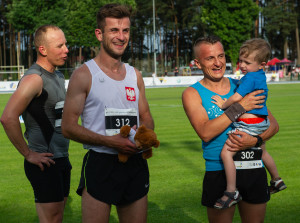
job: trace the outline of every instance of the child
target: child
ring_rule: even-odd
[[[266,105],[267,95],[268,90],[267,86],[265,73],[263,69],[271,54],[271,49],[269,44],[263,39],[255,38],[247,41],[241,46],[239,54],[239,65],[244,77],[240,80],[239,85],[234,95],[231,96],[228,100],[217,95],[213,96],[214,103],[222,109],[225,109],[234,103],[239,101],[247,94],[256,90],[263,89],[266,97],[262,108],[252,110],[244,114],[233,124],[236,129],[232,131],[243,131],[258,138],[258,143],[261,138],[257,136],[264,132],[269,126],[268,113]],[[218,199],[214,207],[218,209],[222,209],[230,207],[238,202],[242,199],[236,187],[236,170],[233,157],[236,153],[228,150],[229,146],[225,144],[222,150],[221,155],[225,170],[227,183],[227,187],[222,198]],[[273,194],[286,188],[286,186],[279,176],[274,160],[265,149],[264,143],[261,147],[263,151],[262,159],[271,176],[271,180],[270,193]]]

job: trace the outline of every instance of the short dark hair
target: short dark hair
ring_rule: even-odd
[[[115,3],[111,3],[113,4],[107,4],[100,8],[97,14],[97,27],[103,31],[104,31],[105,23],[105,18],[109,17],[121,19],[121,18],[128,17],[130,20],[131,12],[131,8],[127,7],[127,6]]]
[[[269,59],[271,55],[271,49],[270,45],[266,40],[259,38],[254,38],[244,42],[240,48],[239,55],[242,56],[248,57],[251,53],[256,52],[256,55],[254,56],[254,60],[258,62],[258,63],[267,62]]]
[[[37,51],[38,53],[38,49],[41,45],[45,44],[45,35],[49,29],[58,30],[60,30],[61,29],[57,26],[49,24],[45,24],[47,25],[43,25],[36,29],[34,36],[34,44]]]
[[[198,38],[194,43],[194,47],[195,47],[202,43],[207,43],[214,44],[218,42],[221,42],[221,40],[218,36],[212,35],[210,36],[206,36]]]
[[[193,49],[194,55],[197,59],[198,55],[197,51],[196,53],[196,48],[202,44],[209,44],[213,45],[217,43],[219,43],[223,46],[221,42],[221,40],[218,36],[212,35],[210,36],[206,36],[198,38],[194,43]]]

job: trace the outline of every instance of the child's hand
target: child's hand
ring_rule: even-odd
[[[220,108],[223,109],[223,104],[228,100],[226,98],[222,99],[219,95],[215,95],[211,97],[213,98],[211,99],[215,100],[211,102],[215,104]]]

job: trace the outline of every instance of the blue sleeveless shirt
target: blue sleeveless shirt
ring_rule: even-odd
[[[232,129],[231,124],[227,129],[217,136],[208,142],[202,141],[203,157],[205,160],[206,171],[214,171],[223,170],[224,168],[221,158],[220,154],[223,147],[228,137],[227,133]],[[218,106],[211,102],[212,101],[211,96],[218,95],[223,98],[228,98],[233,95],[236,90],[237,86],[238,80],[233,79],[229,78],[230,82],[230,91],[225,95],[220,95],[216,93],[211,91],[198,82],[190,86],[197,90],[202,100],[202,104],[207,113],[209,120],[211,120],[223,114],[223,110],[218,107]]]

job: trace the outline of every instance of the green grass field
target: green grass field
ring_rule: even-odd
[[[198,223],[207,222],[206,209],[201,204],[202,181],[204,172],[204,161],[202,157],[201,141],[194,132],[184,112],[181,102],[181,95],[184,88],[165,88],[161,89],[145,89],[156,127],[156,132],[161,143],[160,147],[154,150],[154,156],[149,160],[150,176],[150,183],[148,219],[148,223]],[[299,110],[300,106],[300,84],[280,84],[276,85],[269,85],[269,99],[267,105],[280,124],[280,132],[267,143],[267,149],[274,159],[280,174],[289,188],[284,191],[273,195],[267,207],[265,222],[280,223],[299,222],[300,206],[299,208],[300,191],[296,188],[300,188],[300,169],[298,165],[300,154],[300,126]],[[0,129],[0,222],[7,223],[28,223],[39,222],[36,214],[32,189],[24,174],[23,165],[23,158],[11,144],[6,136],[2,127]],[[82,159],[85,152],[80,144],[71,141],[70,148],[70,159],[73,165],[70,197],[65,211],[64,222],[73,223],[81,222],[81,204],[80,197],[75,193],[79,179]],[[10,96],[11,95],[0,95],[0,115]],[[110,222],[118,222],[116,212],[113,208]],[[241,222],[237,211],[233,222]]]

